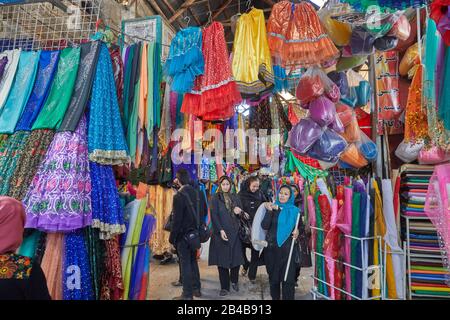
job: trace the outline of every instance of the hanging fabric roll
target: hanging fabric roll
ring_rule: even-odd
[[[88,143],[89,153],[89,160],[100,164],[111,165],[127,164],[130,160],[123,130],[117,98],[111,59],[106,45],[102,43],[99,59],[97,65],[92,92],[89,117]]]
[[[40,51],[23,51],[20,56],[18,68],[8,98],[5,103],[0,112],[0,133],[11,134],[13,133],[17,123],[28,100],[32,91],[38,68]]]
[[[21,49],[16,49],[14,50],[10,50],[0,53],[0,58],[7,58],[7,63],[4,69],[3,75],[0,81],[0,111],[1,111],[8,97],[14,78],[19,63],[19,59],[21,54]]]
[[[233,76],[237,84],[243,98],[254,95],[273,90],[274,84],[274,80],[271,57],[266,34],[265,20],[263,10],[254,8],[250,12],[241,15],[237,23],[236,33],[234,38],[232,68]]]
[[[33,228],[48,232],[64,232],[82,228],[92,223],[91,197],[91,180],[89,174],[89,169],[86,139],[87,124],[84,116],[75,132],[61,132],[56,135],[47,152],[45,159],[39,168],[23,201],[27,215],[26,228]]]
[[[61,125],[57,131],[57,132],[66,131],[75,131],[81,118],[85,111],[91,92],[95,68],[97,64],[101,44],[98,40],[94,42],[88,42],[81,45],[81,50],[80,57],[81,61],[78,70],[75,84],[69,106],[66,112]]]
[[[20,119],[16,126],[15,131],[25,130],[26,131],[30,131],[44,104],[48,96],[58,65],[60,55],[60,51],[41,51],[39,59],[39,65],[33,90],[24,109]]]
[[[173,91],[181,94],[192,91],[194,85],[194,81],[196,77],[203,74],[205,70],[205,64],[202,52],[202,30],[198,27],[189,27],[179,31],[173,39],[170,46],[170,52],[164,67],[164,72],[170,79],[170,83]]]
[[[62,122],[71,99],[73,90],[75,86],[80,59],[81,48],[67,48],[61,51],[60,56],[60,60],[58,64],[58,70],[54,80],[48,97],[31,130],[42,129],[58,129]]]
[[[196,78],[194,88],[191,92],[185,94],[181,110],[184,113],[188,113],[198,117],[205,121],[222,120],[228,119],[234,114],[236,105],[240,103],[242,99],[239,92],[236,84],[232,76],[231,67],[229,63],[227,48],[225,40],[224,29],[222,24],[218,22],[214,22],[203,30],[203,39],[202,48],[205,59],[205,74]]]

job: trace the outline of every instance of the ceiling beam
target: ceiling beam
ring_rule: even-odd
[[[262,0],[263,2],[271,6],[272,6],[276,3],[272,0]]]
[[[160,7],[156,2],[155,0],[147,0],[157,12],[160,16],[167,20],[167,17],[166,16]],[[173,21],[168,21],[171,22]]]
[[[185,10],[189,8],[196,0],[186,0],[180,7],[173,15],[169,20],[170,23],[174,22],[179,16],[183,14]]]
[[[201,26],[202,24],[199,19],[194,13],[191,8],[188,8],[189,13],[192,15],[198,26]]]
[[[222,4],[212,16],[212,20],[215,20],[226,8],[233,0],[227,0],[226,2]]]

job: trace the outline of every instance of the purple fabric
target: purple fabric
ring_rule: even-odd
[[[33,228],[48,232],[66,232],[78,229],[92,224],[91,193],[91,182],[89,170],[87,143],[87,127],[86,118],[83,117],[75,132],[61,132],[56,134],[48,150],[45,158],[39,168],[23,201],[26,211],[27,217],[25,228]]]
[[[8,62],[8,60],[7,56],[6,56],[1,59],[0,60],[0,80],[2,79],[4,72],[6,66]]]

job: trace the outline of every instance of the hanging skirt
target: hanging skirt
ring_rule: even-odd
[[[229,119],[235,113],[235,106],[240,103],[242,99],[232,75],[225,39],[223,25],[218,22],[214,22],[203,30],[203,37],[202,48],[205,61],[205,74],[196,78],[193,91],[185,94],[181,110],[184,113],[188,113],[196,116],[206,121],[221,120]]]
[[[238,84],[239,90],[244,98],[249,95],[259,94],[274,86],[274,79],[272,67],[272,60],[267,40],[264,14],[262,10],[258,9],[253,9],[247,14],[243,14],[239,19],[237,23],[236,35],[234,39],[232,69],[234,78]]]
[[[23,148],[23,152],[21,156],[18,160],[13,174],[10,181],[8,196],[12,197],[18,200],[23,200],[34,177],[41,163],[44,159],[48,149],[54,137],[54,130],[44,129],[32,131]]]
[[[303,2],[296,4],[286,1],[282,1],[274,5],[267,25],[269,47],[272,54],[275,58],[280,58],[283,66],[290,65],[298,65],[302,67],[318,64],[322,64],[337,58],[339,56],[339,52],[321,25],[319,18],[313,6],[307,2]]]
[[[64,241],[64,235],[61,233],[56,233],[54,234],[48,234],[46,240],[45,251],[42,259],[41,266],[46,278],[48,288],[50,295],[53,300],[62,300],[63,263]]]
[[[9,137],[3,144],[0,149],[0,195],[7,195],[9,191],[10,181],[19,160],[24,153],[24,147],[26,143],[30,133],[23,131],[19,131]]]
[[[92,220],[91,201],[91,185],[86,140],[86,121],[84,116],[75,132],[63,132],[56,134],[43,162],[40,166],[23,201],[27,215],[26,228],[34,228],[48,232],[65,232],[75,230],[91,224]]]
[[[125,232],[125,228],[123,214],[123,210],[120,201],[116,185],[112,166],[102,165],[92,162],[90,162],[90,173],[92,184],[92,218],[93,220],[92,227],[100,229],[100,238],[105,240],[110,239],[114,236]]]
[[[88,137],[89,159],[91,161],[107,165],[117,165],[130,163],[130,159],[121,120],[111,59],[106,45],[102,44],[95,74],[91,98]]]

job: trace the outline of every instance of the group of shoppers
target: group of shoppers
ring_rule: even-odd
[[[223,175],[218,181],[218,188],[216,193],[211,196],[209,208],[212,225],[208,260],[209,266],[217,266],[221,289],[218,295],[227,296],[231,290],[239,292],[239,270],[243,266],[242,275],[247,275],[251,283],[255,283],[258,266],[265,265],[269,277],[271,298],[275,300],[293,300],[295,295],[295,287],[300,271],[300,260],[301,254],[298,242],[299,234],[303,232],[303,227],[298,218],[302,211],[302,199],[299,188],[295,186],[284,185],[279,188],[275,203],[270,202],[260,189],[260,181],[258,177],[250,177],[241,186],[241,191],[236,193],[231,179]],[[199,270],[197,262],[197,250],[189,247],[184,236],[188,231],[197,227],[191,213],[192,210],[184,197],[189,196],[191,201],[200,203],[199,218],[204,220],[207,214],[206,201],[190,184],[188,172],[182,169],[177,173],[175,182],[180,188],[173,201],[173,217],[174,225],[170,237],[170,241],[176,248],[178,252],[183,290],[182,295],[176,299],[190,299],[201,296]],[[261,254],[253,248],[251,244],[245,243],[240,235],[241,220],[246,220],[251,224],[260,205],[264,205],[266,212],[261,224],[262,229],[266,231],[267,246]],[[247,259],[247,252],[250,248],[250,260]],[[285,272],[288,267],[287,278]]]

